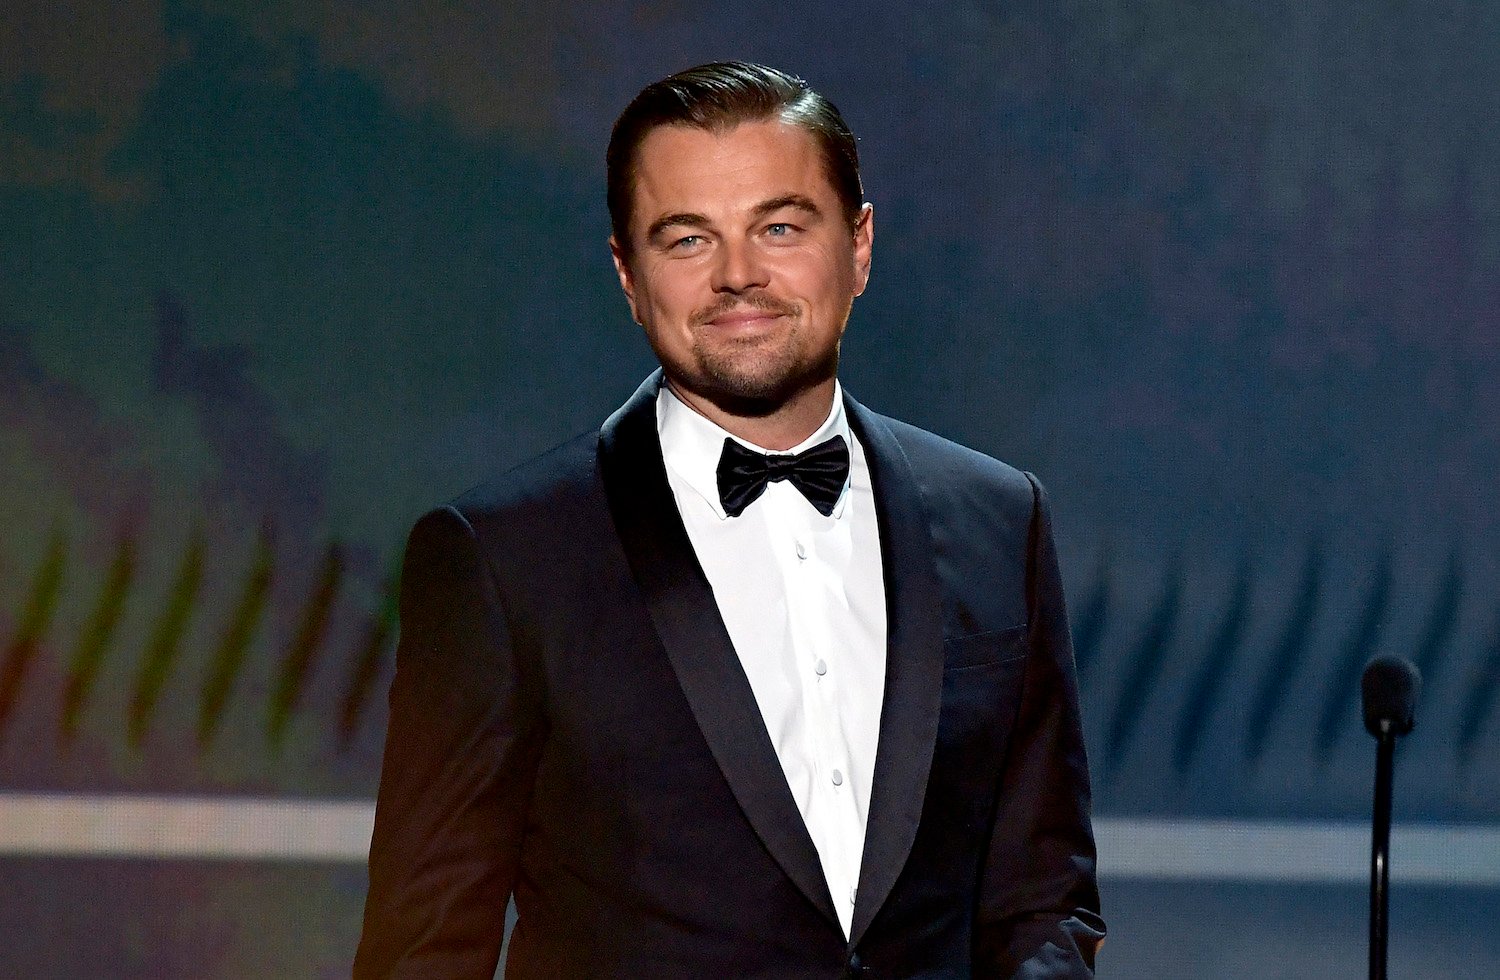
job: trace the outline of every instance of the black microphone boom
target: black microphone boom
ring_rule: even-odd
[[[1413,729],[1415,705],[1420,689],[1420,673],[1414,664],[1402,657],[1380,656],[1371,660],[1364,669],[1361,683],[1364,725],[1377,740],[1372,843],[1369,973],[1371,980],[1386,980],[1390,824],[1392,808],[1393,759],[1396,738],[1409,733]]]

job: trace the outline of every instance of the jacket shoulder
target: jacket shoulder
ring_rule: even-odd
[[[575,507],[588,496],[597,482],[597,430],[577,436],[538,456],[525,461],[498,475],[471,488],[450,501],[444,508],[456,511],[478,530],[481,526],[527,519],[539,513],[559,514]]]
[[[408,556],[430,554],[430,561],[450,562],[459,554],[492,577],[512,616],[540,615],[538,605],[573,594],[572,584],[597,579],[598,563],[614,533],[597,468],[597,432],[582,434],[479,485],[427,513],[414,527],[408,540]]]
[[[580,435],[534,458],[521,463],[425,512],[412,528],[407,540],[407,556],[423,551],[423,545],[447,553],[458,539],[469,537],[478,543],[481,552],[497,560],[508,554],[543,555],[567,538],[567,529],[598,521],[603,512],[597,474],[596,460],[597,432]]]
[[[875,419],[887,426],[905,454],[924,493],[930,499],[947,499],[957,503],[967,500],[981,499],[1019,510],[1029,516],[1034,506],[1040,487],[1034,476],[991,456],[911,424],[876,414]]]

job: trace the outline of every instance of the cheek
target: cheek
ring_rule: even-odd
[[[854,281],[852,268],[824,257],[815,263],[806,263],[788,270],[782,280],[785,285],[785,294],[790,298],[794,297],[805,306],[818,311],[836,311],[842,308],[852,296]]]
[[[648,305],[657,317],[666,321],[685,321],[691,313],[705,302],[699,278],[691,269],[674,268],[669,271],[659,272],[651,277],[645,284],[648,288],[642,291]]]
[[[852,249],[833,243],[825,243],[810,248],[797,257],[796,261],[789,264],[784,273],[811,293],[833,295],[849,290],[854,283],[855,265]]]

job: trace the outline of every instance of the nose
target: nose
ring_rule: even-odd
[[[718,293],[738,294],[752,289],[765,287],[768,283],[768,275],[763,263],[759,259],[753,246],[748,243],[729,240],[724,242],[720,248],[713,271],[712,289]]]

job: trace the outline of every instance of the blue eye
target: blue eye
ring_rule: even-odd
[[[773,223],[767,227],[768,233],[776,237],[783,236],[791,232],[791,226],[787,223]]]
[[[701,237],[696,235],[689,235],[679,239],[673,243],[673,248],[689,248],[701,241]]]

